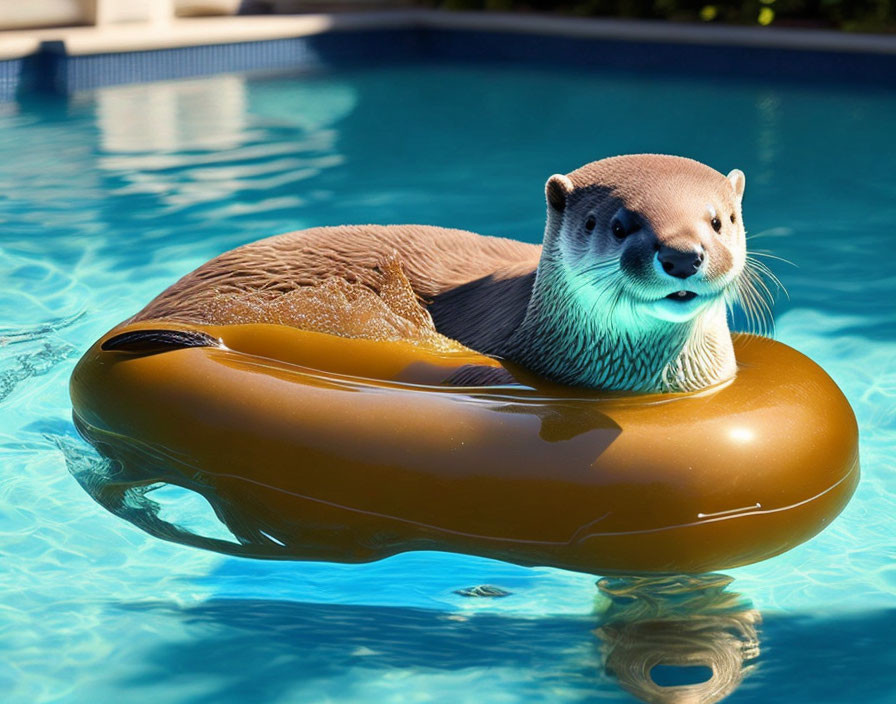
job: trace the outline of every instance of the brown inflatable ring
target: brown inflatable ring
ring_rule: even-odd
[[[77,365],[71,383],[75,420],[83,435],[118,466],[117,482],[137,486],[166,481],[202,493],[240,542],[206,541],[214,549],[255,557],[360,562],[418,549],[465,552],[526,565],[548,565],[595,573],[703,572],[745,565],[784,552],[820,532],[844,508],[858,481],[857,428],[852,410],[835,383],[811,360],[781,343],[747,334],[734,337],[740,372],[732,382],[700,393],[641,396],[601,396],[565,389],[518,386],[455,388],[440,383],[468,364],[499,366],[495,359],[459,352],[431,352],[409,343],[349,339],[269,324],[214,326],[176,325],[157,333],[151,322],[117,328],[94,345]]]

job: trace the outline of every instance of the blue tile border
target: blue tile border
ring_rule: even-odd
[[[835,82],[896,88],[896,54],[875,54],[855,52],[726,45],[693,44],[647,41],[603,39],[541,35],[427,29],[424,41],[428,52],[438,58],[465,61],[537,62],[544,65],[617,70],[666,75],[670,74],[759,79],[768,81],[795,80],[808,83]]]
[[[221,73],[299,67],[315,68],[321,66],[321,58],[309,45],[308,37],[264,42],[257,42],[104,54],[62,57],[54,63],[55,72],[51,78],[53,91],[66,94],[110,85],[186,78]]]
[[[411,27],[392,29],[340,30],[294,38],[92,55],[67,55],[61,43],[46,42],[38,53],[28,57],[0,61],[0,101],[9,101],[26,92],[39,91],[67,94],[109,85],[185,78],[232,72],[312,70],[348,64],[430,60],[510,62],[627,71],[660,75],[674,74],[757,79],[768,81],[793,80],[809,83],[847,83],[896,88],[896,54],[699,44],[578,37],[451,28]]]
[[[22,88],[21,84],[24,71],[25,58],[17,58],[16,59],[0,60],[0,102],[7,102],[13,100]]]
[[[420,36],[412,30],[366,30],[362,31],[337,31],[294,38],[128,52],[68,56],[60,42],[46,42],[39,53],[20,59],[0,61],[0,101],[8,101],[25,92],[35,91],[68,94],[110,85],[178,79],[236,72],[312,70],[362,61],[407,61],[420,59]]]
[[[415,33],[405,30],[376,30],[351,32],[334,32],[294,38],[107,54],[66,56],[60,47],[51,47],[57,55],[48,89],[64,94],[116,84],[187,78],[223,73],[262,71],[313,70],[349,62],[373,58],[380,60],[408,60],[418,57],[418,38]]]

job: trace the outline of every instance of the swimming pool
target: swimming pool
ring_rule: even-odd
[[[72,427],[66,381],[78,356],[91,342],[185,272],[221,251],[268,234],[324,224],[422,222],[538,241],[543,229],[545,177],[610,154],[658,150],[697,158],[724,172],[736,167],[746,172],[745,218],[753,247],[794,262],[768,261],[790,291],[776,303],[777,337],[819,361],[842,387],[855,409],[861,430],[862,482],[852,503],[829,529],[810,542],[765,563],[730,571],[737,605],[700,607],[671,598],[668,609],[705,632],[687,635],[696,653],[716,649],[733,658],[726,687],[703,698],[709,702],[732,690],[730,701],[882,702],[894,700],[892,639],[896,616],[896,284],[887,247],[896,223],[896,174],[892,167],[896,95],[883,89],[564,69],[439,62],[273,77],[230,74],[195,80],[112,87],[62,97],[31,96],[0,106],[0,458],[0,686],[12,701],[488,702],[629,700],[637,690],[625,668],[644,661],[642,650],[668,652],[668,634],[641,628],[619,584],[604,584],[617,597],[605,616],[594,614],[595,577],[549,569],[529,569],[458,555],[415,552],[368,565],[252,562],[174,545],[147,536],[94,504],[71,476],[97,461]],[[211,530],[203,503],[161,491],[158,500],[172,517]],[[454,591],[484,583],[511,592],[504,598],[462,596]]]

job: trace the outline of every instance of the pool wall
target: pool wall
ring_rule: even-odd
[[[22,94],[35,91],[69,94],[107,85],[194,77],[228,72],[317,70],[351,63],[436,60],[507,61],[671,74],[704,75],[812,82],[843,82],[896,88],[896,38],[831,32],[681,25],[664,23],[422,11],[283,18],[244,17],[181,21],[172,31],[161,34],[98,33],[86,28],[31,33],[0,33],[0,100],[11,100]]]

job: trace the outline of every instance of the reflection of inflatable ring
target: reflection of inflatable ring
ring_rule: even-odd
[[[213,548],[255,557],[368,561],[406,550],[435,549],[482,555],[526,565],[550,565],[592,572],[700,572],[751,563],[788,550],[819,532],[845,505],[859,480],[855,416],[838,388],[816,364],[784,344],[751,336],[735,337],[740,372],[732,383],[697,394],[592,398],[579,391],[538,390],[513,386],[461,389],[437,385],[463,364],[499,364],[474,354],[428,352],[412,344],[340,338],[277,325],[173,326],[180,334],[145,335],[135,344],[124,332],[159,328],[145,323],[118,328],[94,346],[77,365],[70,386],[78,429],[119,467],[113,480],[138,486],[164,481],[202,493],[241,543],[212,542]]]
[[[606,673],[615,677],[620,685],[640,701],[656,704],[691,702],[698,704],[717,702],[732,694],[756,667],[755,660],[760,654],[759,625],[761,617],[745,596],[725,590],[733,579],[721,574],[680,576],[642,576],[600,579],[597,586],[602,596],[609,600],[596,633],[599,638],[601,657]]]

